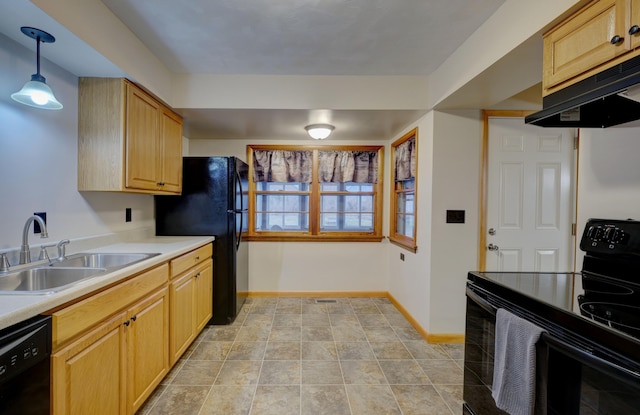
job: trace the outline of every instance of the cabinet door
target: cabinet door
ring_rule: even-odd
[[[567,20],[544,35],[543,78],[543,87],[544,91],[613,59],[619,55],[629,51],[630,45],[627,23],[628,17],[625,9],[627,0],[599,0],[591,3]],[[623,39],[618,43],[612,44],[613,36],[618,36]]]
[[[195,293],[196,297],[195,301],[196,305],[196,333],[199,333],[206,325],[212,316],[212,301],[213,297],[212,288],[213,287],[212,280],[213,276],[212,271],[212,260],[210,259],[204,263],[203,267],[197,270],[195,281],[196,281],[196,286]]]
[[[170,362],[172,366],[181,356],[195,337],[195,305],[193,300],[195,293],[195,285],[194,272],[192,271],[184,274],[170,284]]]
[[[161,167],[162,175],[161,185],[160,189],[164,191],[171,192],[180,193],[182,186],[182,120],[164,107],[161,114],[161,140],[163,153],[160,160],[163,162]]]
[[[57,415],[83,415],[90,414],[101,415],[126,414],[126,395],[124,371],[126,355],[123,324],[127,318],[124,312],[117,315],[51,356],[52,371],[52,414]]]
[[[144,402],[168,371],[169,363],[168,346],[169,342],[168,329],[169,306],[168,301],[168,289],[165,287],[140,302],[129,310],[126,330],[127,356],[128,413],[133,414]]]
[[[158,189],[161,176],[159,160],[161,155],[159,138],[160,118],[160,105],[143,91],[130,84],[127,84],[127,101],[126,156],[126,188],[154,190]]]
[[[629,35],[631,43],[631,48],[634,49],[640,46],[640,32],[635,31],[640,29],[640,0],[631,0],[630,11],[629,27],[627,33]],[[636,32],[633,35],[631,32]]]

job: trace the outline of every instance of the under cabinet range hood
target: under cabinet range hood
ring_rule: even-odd
[[[525,117],[525,123],[546,127],[593,128],[605,128],[633,121],[640,119],[640,56],[638,56],[544,97],[542,110]]]

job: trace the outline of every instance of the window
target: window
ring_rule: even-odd
[[[412,251],[417,252],[416,237],[417,185],[417,127],[403,136],[392,144],[391,151],[394,186],[391,193],[391,217],[390,242]]]
[[[383,146],[276,146],[250,145],[248,149],[251,182],[249,187],[250,199],[249,240],[262,240],[380,241],[382,237],[381,226],[382,196],[382,168]]]

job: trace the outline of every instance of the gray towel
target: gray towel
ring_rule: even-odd
[[[496,324],[494,366],[492,393],[496,406],[512,415],[534,415],[536,392],[536,344],[540,336],[545,330],[528,321],[521,318],[503,309],[498,309],[496,315]]]

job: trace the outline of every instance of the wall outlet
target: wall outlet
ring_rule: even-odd
[[[46,226],[47,223],[47,216],[46,212],[34,212],[34,216],[39,216],[44,222]],[[34,234],[40,234],[42,231],[40,225],[37,221],[33,221],[34,227]]]
[[[405,259],[404,253],[400,253],[400,260],[402,261],[406,260]]]
[[[132,220],[132,212],[131,208],[126,208],[125,211],[125,222],[131,222]]]

